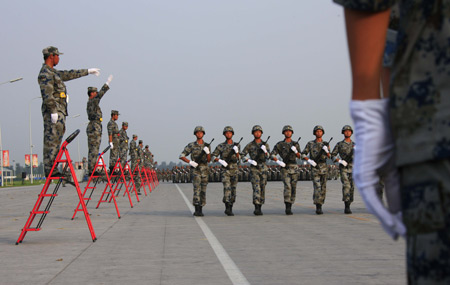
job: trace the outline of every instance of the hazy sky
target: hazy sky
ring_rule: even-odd
[[[351,123],[348,108],[350,93],[350,72],[342,8],[327,0],[306,1],[290,0],[244,0],[76,1],[31,1],[3,1],[0,19],[2,44],[0,55],[1,59],[0,82],[23,76],[22,81],[0,85],[1,110],[0,115],[3,149],[10,150],[10,160],[24,164],[24,155],[30,153],[29,116],[31,107],[33,150],[42,162],[42,149],[43,127],[41,111],[41,99],[31,100],[40,95],[37,77],[43,62],[42,49],[50,45],[56,46],[63,54],[56,68],[62,70],[97,67],[101,69],[100,77],[91,75],[66,82],[70,98],[66,137],[79,127],[80,157],[87,156],[86,115],[87,87],[92,86],[100,88],[110,74],[114,75],[110,90],[100,103],[104,117],[101,149],[107,146],[107,125],[111,109],[120,110],[119,127],[122,121],[129,121],[128,135],[136,134],[148,144],[157,161],[178,161],[178,157],[186,144],[194,140],[193,129],[197,124],[206,128],[205,141],[215,138],[213,148],[223,140],[222,131],[225,125],[233,125],[236,140],[244,136],[242,145],[252,140],[251,131],[252,125],[259,124],[264,128],[263,140],[270,134],[269,146],[282,139],[281,128],[288,123],[293,126],[295,139],[301,136],[301,148],[313,138],[312,128],[319,123],[325,127],[324,140],[334,137],[333,145],[342,138],[340,132],[343,125]],[[77,140],[68,147],[72,158],[78,160]]]

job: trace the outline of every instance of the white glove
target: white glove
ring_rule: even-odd
[[[398,170],[395,166],[394,161],[394,143],[390,127],[389,120],[388,103],[389,99],[382,99],[378,100],[372,100],[360,101],[352,100],[350,104],[350,109],[352,118],[355,124],[355,142],[359,147],[355,148],[354,171],[354,177],[355,183],[369,211],[379,219],[383,228],[393,239],[397,239],[399,235],[405,237],[406,229],[402,221],[400,187]],[[385,184],[385,191],[389,209],[386,209],[376,193],[376,188],[379,181],[379,175],[383,175]]]
[[[196,168],[198,165],[199,164],[194,161],[190,161],[189,163],[192,167]]]
[[[349,164],[344,160],[339,160],[338,162],[344,166],[345,167]]]
[[[314,160],[308,159],[307,162],[314,167],[318,165],[317,164]]]
[[[112,142],[108,143],[110,144],[110,148],[113,149],[114,147],[113,143]]]
[[[291,146],[291,150],[296,154],[298,153],[298,151],[296,147],[295,146]]]
[[[58,119],[58,114],[56,113],[52,113],[51,116],[51,121],[54,125],[57,121]]]
[[[325,145],[321,148],[327,153],[329,153],[328,147]]]
[[[100,69],[98,68],[91,68],[89,69],[88,70],[88,74],[93,74],[97,76],[101,75],[100,74]]]
[[[254,166],[257,166],[257,162],[251,159],[248,159],[248,162]]]
[[[265,153],[267,154],[267,150],[265,145],[262,145],[261,148],[264,152]]]
[[[277,160],[276,163],[282,167],[285,167],[286,165],[283,161]]]
[[[66,103],[69,103],[69,96],[70,95],[66,94]]]
[[[239,150],[237,146],[233,146],[233,151],[234,149],[235,153],[239,153]]]
[[[229,164],[225,161],[221,159],[218,160],[218,161],[222,166],[227,167],[228,165]]]
[[[203,149],[203,150],[206,154],[210,154],[210,152],[209,148],[205,146]]]
[[[113,75],[110,75],[107,80],[105,84],[107,84],[109,87],[109,85],[111,82],[113,78]]]

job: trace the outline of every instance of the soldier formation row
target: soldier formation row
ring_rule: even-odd
[[[265,201],[265,188],[271,168],[266,165],[269,158],[279,164],[281,179],[284,184],[284,199],[286,215],[292,215],[292,205],[295,201],[296,195],[296,185],[304,169],[297,164],[297,158],[309,162],[310,168],[305,173],[309,173],[314,185],[313,201],[316,206],[316,214],[323,214],[322,207],[325,201],[328,173],[327,158],[339,163],[339,170],[343,188],[343,198],[346,214],[351,214],[350,205],[353,201],[354,188],[352,174],[353,156],[355,143],[351,140],[353,129],[347,125],[342,128],[343,140],[336,144],[331,154],[329,142],[324,142],[322,138],[325,132],[322,126],[314,126],[313,133],[315,139],[308,142],[302,151],[298,142],[293,142],[292,137],[294,131],[292,127],[288,125],[284,126],[282,130],[285,139],[277,143],[271,152],[267,141],[262,141],[263,128],[256,124],[251,131],[254,139],[241,150],[240,142],[233,142],[234,131],[231,126],[226,126],[223,131],[225,142],[221,143],[211,153],[211,145],[204,142],[205,129],[201,126],[197,126],[193,132],[196,137],[196,141],[189,143],[181,153],[180,159],[191,166],[189,177],[192,181],[194,190],[193,199],[193,204],[195,208],[194,216],[203,216],[202,208],[206,205],[206,188],[210,178],[210,168],[207,164],[212,161],[220,163],[222,168],[220,174],[224,189],[223,203],[225,204],[225,215],[233,216],[232,208],[236,198],[236,187],[239,180],[239,175],[242,171],[238,165],[241,161],[249,164],[248,171],[253,191],[254,215],[263,215],[261,208]]]

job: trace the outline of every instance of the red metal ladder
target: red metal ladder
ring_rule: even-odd
[[[71,159],[66,146],[79,134],[80,130],[78,129],[68,137],[63,143],[57,155],[50,173],[51,173],[49,177],[48,176],[42,189],[26,223],[20,234],[16,244],[17,245],[22,242],[26,235],[30,231],[41,231],[42,224],[46,217],[50,212],[50,208],[54,200],[58,195],[57,193],[63,179],[68,178],[64,176],[67,172],[67,168],[69,168],[79,199],[93,242],[97,240],[91,221],[90,217],[85,204]],[[62,174],[62,177],[52,177],[53,171],[58,168],[59,163],[65,163]],[[47,192],[54,179],[58,181],[52,193],[48,194]],[[41,215],[39,220],[36,226],[32,227],[33,222],[37,215]],[[45,198],[49,198],[46,207],[42,211],[41,207]],[[67,159],[62,159],[64,154]]]

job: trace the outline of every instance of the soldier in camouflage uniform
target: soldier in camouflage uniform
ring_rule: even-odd
[[[292,205],[295,201],[296,195],[296,190],[297,182],[299,177],[298,166],[296,160],[298,158],[300,158],[300,147],[298,143],[292,141],[292,134],[294,133],[293,128],[289,125],[285,125],[282,130],[282,134],[286,137],[283,141],[278,142],[274,147],[271,153],[272,159],[277,162],[277,164],[281,166],[281,177],[284,184],[284,193],[285,211],[286,215],[291,215],[293,214],[291,209]],[[282,162],[277,159],[277,154],[282,158]]]
[[[190,143],[185,147],[180,156],[181,160],[191,165],[191,170],[193,174],[193,178],[192,179],[194,191],[193,198],[193,204],[195,208],[194,216],[203,216],[202,208],[206,203],[206,188],[208,183],[209,169],[207,164],[211,161],[210,145],[204,142],[203,138],[205,134],[205,129],[201,126],[196,126],[193,133],[196,137],[196,141]],[[190,154],[191,160],[187,158]]]
[[[145,159],[144,160],[144,164],[145,168],[150,169],[153,167],[152,163],[153,159],[153,155],[149,149],[149,145],[146,145],[144,151],[144,155]]]
[[[235,143],[232,138],[234,134],[234,129],[230,126],[226,126],[223,131],[223,135],[225,136],[226,140],[222,143],[217,146],[212,154],[215,162],[219,162],[222,166],[222,181],[224,189],[223,200],[224,205],[225,203],[225,214],[228,216],[234,216],[232,209],[234,203],[236,198],[236,188],[238,181],[238,166],[240,146],[239,143]]]
[[[332,160],[339,163],[339,169],[342,185],[342,201],[344,201],[345,207],[344,214],[351,214],[350,204],[353,202],[354,190],[354,184],[352,175],[353,169],[353,163],[354,149],[355,143],[350,139],[353,133],[353,129],[349,125],[345,125],[342,129],[342,134],[344,135],[344,139],[336,144],[331,154]],[[339,154],[339,158],[337,157]]]
[[[91,74],[99,75],[99,69],[96,68],[64,71],[57,70],[53,68],[59,63],[59,55],[62,55],[56,47],[50,46],[43,49],[44,63],[40,71],[38,78],[38,82],[40,87],[42,100],[42,105],[41,109],[42,113],[44,126],[43,141],[43,159],[44,169],[46,177],[50,176],[50,172],[61,145],[61,142],[65,132],[65,124],[68,113],[67,109],[68,97],[67,91],[64,82],[70,80]],[[56,168],[52,174],[53,178],[62,176]]]
[[[268,168],[265,161],[269,158],[269,145],[261,140],[261,136],[263,132],[262,127],[258,125],[254,125],[252,129],[252,135],[254,136],[254,140],[246,145],[240,155],[244,162],[248,162],[251,164],[250,169],[250,179],[252,184],[253,192],[253,203],[255,207],[254,215],[263,215],[261,208],[265,201],[265,187],[267,183],[267,178]],[[246,158],[247,153],[250,157],[250,159]]]
[[[99,150],[101,142],[102,130],[102,113],[101,109],[99,105],[100,101],[104,95],[109,89],[109,85],[112,79],[112,75],[110,75],[106,83],[104,84],[99,93],[96,87],[88,87],[88,91],[87,93],[89,97],[87,104],[87,114],[89,121],[86,131],[88,140],[88,147],[89,151],[88,158],[88,173],[92,174],[99,155]],[[98,172],[93,175],[99,175]]]
[[[110,172],[111,174],[116,163],[119,156],[119,130],[118,126],[116,122],[117,121],[119,116],[119,112],[116,110],[112,110],[111,113],[111,118],[107,125],[109,143],[111,147],[110,152],[110,158],[109,162],[110,168]]]
[[[450,69],[448,52],[450,48],[450,0],[415,0],[393,1],[348,0],[339,2],[345,6],[349,45],[352,62],[353,84],[353,92],[350,107],[352,117],[355,122],[355,167],[354,171],[355,183],[367,205],[378,218],[386,231],[394,238],[406,234],[408,284],[450,284],[450,158]],[[395,2],[399,2],[400,12],[397,49],[392,67],[389,98],[381,99],[378,88],[380,80],[379,73],[389,15],[389,9]],[[384,176],[385,190],[389,208],[384,213],[376,206],[382,203],[377,199],[369,199],[368,194],[375,197],[377,178],[369,180],[362,165],[380,165],[384,160],[388,161],[392,157],[395,163],[394,169],[388,167],[387,174],[382,167],[370,171],[387,175],[398,170],[399,188],[388,176]],[[384,138],[376,147],[367,143],[372,142],[371,131]],[[375,159],[364,161],[368,157],[360,154],[372,151]],[[370,43],[380,43],[377,45],[363,45],[368,42],[362,39],[371,39]],[[401,221],[402,216],[405,228],[401,228],[396,218]]]
[[[314,192],[313,197],[313,201],[316,206],[316,214],[320,215],[323,214],[322,207],[324,203],[326,195],[326,190],[327,176],[328,170],[326,162],[327,158],[330,158],[329,148],[328,143],[323,141],[322,137],[325,132],[322,126],[318,125],[313,128],[313,133],[316,137],[316,139],[308,142],[303,151],[301,152],[303,159],[307,160],[311,165],[311,169],[313,182]]]
[[[131,165],[130,174],[133,174],[137,165],[139,164],[138,147],[137,143],[136,142],[138,138],[137,134],[133,134],[133,138],[130,143],[129,146],[129,152],[131,161]],[[138,176],[139,175],[135,176],[134,175],[134,179],[136,190],[138,191],[138,195],[140,195],[140,180]]]
[[[128,124],[128,122],[122,122],[122,127],[119,132],[119,146],[118,144],[119,150],[119,154],[121,166],[124,168],[127,162],[128,146],[128,142],[129,138],[127,134]]]

